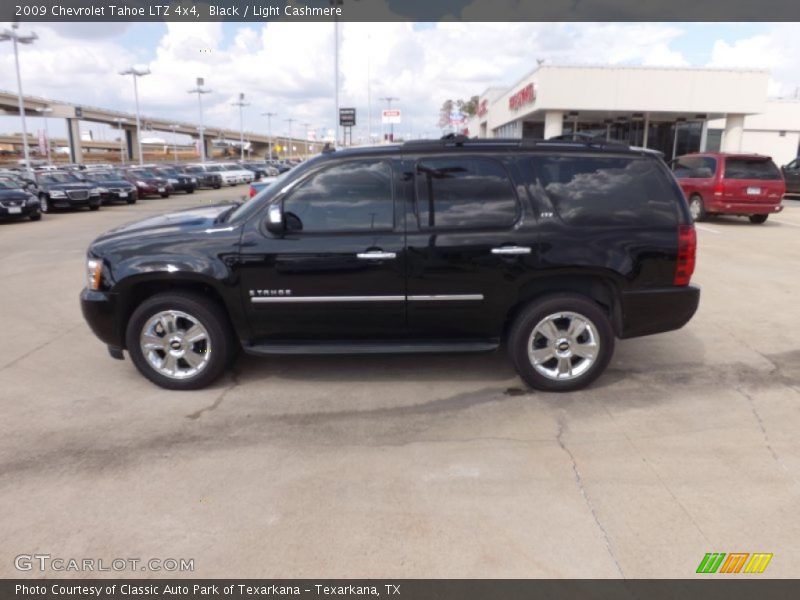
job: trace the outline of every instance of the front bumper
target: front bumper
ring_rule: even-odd
[[[9,219],[27,217],[39,212],[39,204],[37,202],[32,204],[24,204],[20,206],[8,206],[0,205],[0,218],[4,219],[11,218]]]
[[[84,288],[80,294],[80,301],[82,313],[87,323],[95,335],[102,341],[111,347],[120,348],[124,347],[123,335],[117,321],[117,304],[116,295],[111,293],[91,290]]]
[[[690,285],[683,287],[675,287],[630,291],[623,292],[621,299],[620,321],[618,325],[618,337],[623,338],[636,337],[680,329],[694,316],[699,304],[700,287]]]
[[[48,199],[49,204],[54,208],[76,208],[101,205],[101,197],[98,195],[92,195],[85,199],[75,199],[68,197],[54,197],[50,196]]]

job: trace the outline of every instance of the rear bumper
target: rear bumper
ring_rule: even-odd
[[[80,293],[81,309],[85,320],[95,335],[102,341],[111,347],[121,348],[125,345],[117,322],[116,295],[105,292],[89,290],[85,288]]]
[[[623,292],[621,300],[621,321],[618,334],[620,338],[628,338],[642,336],[674,330],[681,328],[692,318],[698,307],[700,295],[700,288],[691,285],[684,287],[675,287]]]
[[[743,202],[731,201],[733,202],[721,201],[709,205],[706,210],[711,213],[722,214],[747,215],[760,214],[774,214],[783,210],[783,206],[779,203],[763,203]]]

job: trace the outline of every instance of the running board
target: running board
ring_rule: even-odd
[[[402,354],[425,353],[460,353],[489,352],[499,348],[499,340],[491,339],[469,339],[465,340],[383,340],[379,341],[363,340],[301,341],[273,341],[256,344],[244,344],[243,349],[248,355],[318,355],[341,354]]]

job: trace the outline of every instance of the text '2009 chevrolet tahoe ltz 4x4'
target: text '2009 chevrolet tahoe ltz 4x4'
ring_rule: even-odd
[[[225,370],[240,348],[253,355],[493,351],[504,341],[517,372],[533,388],[555,391],[577,390],[595,380],[610,363],[616,338],[641,336],[680,328],[695,314],[700,290],[690,285],[697,241],[685,198],[665,164],[652,154],[608,143],[454,139],[328,152],[293,169],[245,204],[211,206],[154,217],[112,230],[91,243],[87,259],[87,285],[81,294],[84,318],[117,359],[125,349],[140,372],[158,385],[176,390],[207,386]]]

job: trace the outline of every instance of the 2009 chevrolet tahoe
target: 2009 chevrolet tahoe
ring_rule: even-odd
[[[116,359],[127,353],[143,375],[167,389],[193,389],[208,385],[227,368],[240,348],[254,355],[494,351],[504,340],[519,375],[534,388],[556,391],[581,389],[602,374],[612,356],[615,340],[679,329],[695,314],[700,290],[690,284],[695,258],[696,238],[686,200],[666,165],[651,153],[607,142],[450,139],[326,152],[288,172],[248,202],[198,208],[150,218],[109,231],[90,244],[86,266],[87,284],[80,297],[85,318]]]

